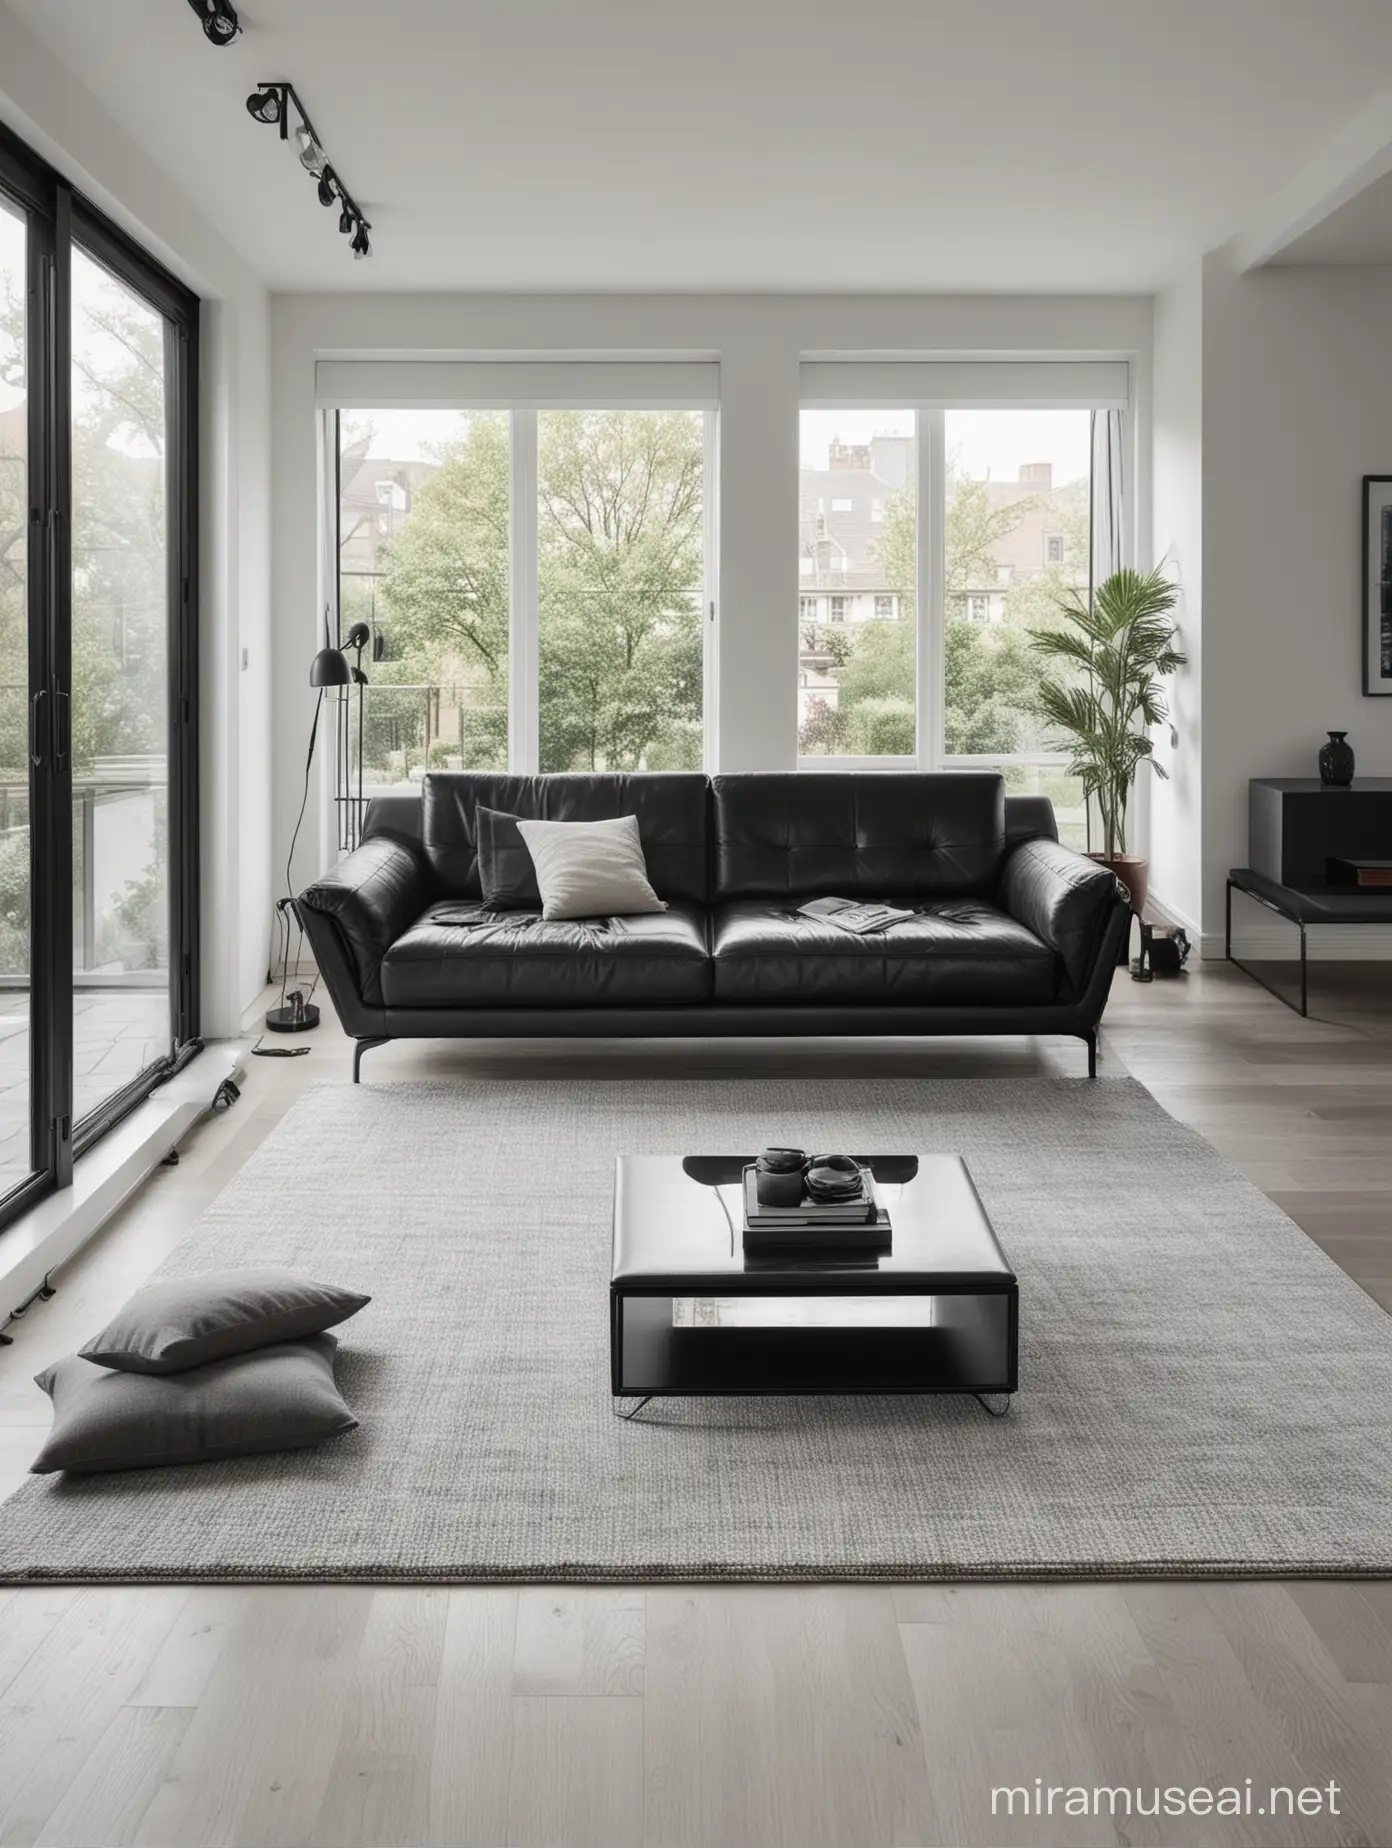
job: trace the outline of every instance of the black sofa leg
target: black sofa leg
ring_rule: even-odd
[[[1082,1035],[1088,1049],[1088,1077],[1094,1080],[1097,1076],[1098,1054],[1098,1031],[1094,1029]]]
[[[369,1037],[358,1039],[354,1042],[353,1073],[352,1082],[356,1084],[360,1082],[360,1065],[363,1054],[369,1050],[388,1043],[388,1039],[384,1037]]]

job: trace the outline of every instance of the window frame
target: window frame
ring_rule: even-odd
[[[337,645],[342,646],[339,573],[341,533],[341,416],[344,410],[414,408],[447,411],[505,411],[509,430],[509,595],[508,772],[515,775],[538,775],[540,755],[539,667],[540,643],[538,560],[538,416],[548,410],[623,411],[687,411],[702,417],[703,477],[703,554],[701,595],[703,647],[702,768],[711,775],[718,765],[719,594],[718,589],[719,488],[719,407],[705,400],[686,399],[671,390],[660,402],[646,391],[597,391],[592,383],[574,391],[566,390],[567,367],[556,365],[554,389],[538,390],[532,402],[508,404],[476,391],[467,402],[452,396],[413,400],[409,406],[343,399],[319,407],[321,510],[321,603]],[[346,846],[334,811],[340,785],[339,754],[350,746],[345,730],[333,727],[334,749],[325,754],[325,850],[337,838],[337,851]],[[410,784],[364,786],[364,800],[416,787]],[[610,375],[626,369],[617,363],[603,368]],[[499,388],[506,383],[505,368],[498,368]]]
[[[915,418],[917,542],[915,572],[915,722],[917,749],[912,755],[870,757],[796,755],[798,772],[979,770],[1009,765],[1057,769],[1067,764],[1067,752],[949,753],[945,747],[945,686],[942,668],[946,643],[945,530],[946,500],[946,420],[949,409],[1076,409],[1082,411],[1122,410],[1124,448],[1131,441],[1131,403],[1116,401],[1114,363],[1057,362],[1041,367],[1007,361],[981,367],[908,363],[903,367],[869,362],[862,366],[804,365],[804,377],[813,379],[813,390],[802,392],[800,409],[911,409]],[[894,388],[916,374],[940,372],[952,376],[990,377],[993,389],[932,396],[899,392]],[[1135,506],[1126,504],[1120,542],[1124,562],[1134,556]],[[1024,390],[1012,403],[1012,373],[1042,376],[1047,396]],[[821,377],[885,379],[867,391],[820,385]],[[1070,369],[1077,376],[1077,396],[1064,389]]]
[[[0,1198],[0,1231],[46,1195],[71,1186],[74,1162],[200,1050],[199,580],[199,298],[13,132],[0,123],[0,187],[27,224],[27,466],[31,540],[26,566],[31,704],[41,694],[52,711],[71,713],[73,621],[72,548],[72,256],[77,249],[147,303],[164,321],[165,460],[168,971],[169,1049],[79,1118],[75,1111],[72,927],[72,757],[55,728],[39,762],[31,756],[30,1176]]]

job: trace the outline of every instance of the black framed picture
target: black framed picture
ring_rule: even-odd
[[[1392,696],[1392,476],[1363,476],[1363,590],[1364,694],[1370,696]]]

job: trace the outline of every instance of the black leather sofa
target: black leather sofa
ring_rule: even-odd
[[[296,901],[326,987],[355,1049],[354,1080],[367,1047],[406,1037],[1067,1034],[1087,1041],[1091,1075],[1096,1075],[1096,1031],[1130,918],[1123,889],[1105,868],[1059,844],[1048,802],[1008,798],[997,774],[511,775],[438,772],[425,777],[420,795],[385,796],[369,804],[362,844]],[[483,910],[474,835],[476,806],[562,821],[636,814],[651,882],[669,909],[658,915],[547,923],[536,913]],[[795,914],[810,897],[885,898],[913,909],[914,917],[865,938]]]

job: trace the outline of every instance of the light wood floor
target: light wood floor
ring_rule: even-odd
[[[1389,1844],[1392,1830],[1392,1584],[1154,1584],[869,1588],[460,1589],[132,1588],[0,1592],[0,1848],[13,1844],[327,1844],[719,1844],[1056,1843]],[[1341,965],[1316,970],[1315,1018],[1304,1022],[1232,970],[1209,966],[1178,984],[1116,982],[1105,1038],[1103,1073],[1129,1070],[1240,1166],[1390,1310],[1392,1297],[1392,973]],[[348,1053],[335,1027],[323,1027],[303,1060],[253,1060],[242,1103],[189,1137],[179,1166],[158,1172],[24,1322],[0,1362],[0,1491],[20,1481],[48,1419],[31,1374],[90,1334],[162,1256],[312,1080],[348,1076]],[[896,1074],[1082,1073],[1080,1045],[1018,1041],[994,1044],[599,1047],[393,1047],[367,1055],[368,1079],[478,1071]],[[1254,1786],[1253,1812],[1271,1787],[1340,1786],[1340,1815],[1115,1821],[990,1815],[992,1785],[1034,1786]]]

